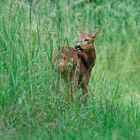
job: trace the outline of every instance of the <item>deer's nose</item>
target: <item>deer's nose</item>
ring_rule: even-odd
[[[81,49],[81,47],[78,43],[75,47],[76,51],[77,50]]]

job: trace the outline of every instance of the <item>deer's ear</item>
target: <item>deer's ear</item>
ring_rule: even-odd
[[[95,38],[100,29],[100,27],[97,28],[92,32],[89,34],[92,38]]]
[[[81,37],[85,37],[87,34],[79,29],[77,30],[80,36]]]

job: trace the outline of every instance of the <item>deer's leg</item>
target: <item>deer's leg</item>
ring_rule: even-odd
[[[83,98],[83,102],[86,103],[89,95],[88,91],[86,86],[84,86],[86,85],[82,86],[82,90]]]

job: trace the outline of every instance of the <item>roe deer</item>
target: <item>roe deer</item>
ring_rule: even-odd
[[[83,97],[83,101],[86,102],[88,98],[89,94],[88,95],[87,85],[89,82],[90,77],[93,66],[95,65],[96,55],[94,44],[94,40],[99,30],[99,28],[96,28],[95,31],[88,34],[84,33],[85,32],[80,32],[80,37],[75,47],[76,48],[68,47],[63,47],[59,53],[57,52],[55,52],[54,57],[54,65],[58,65],[58,68],[62,76],[66,82],[68,79],[71,83],[72,80],[74,85],[75,84],[82,88]]]

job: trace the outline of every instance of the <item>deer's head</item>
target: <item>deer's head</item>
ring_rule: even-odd
[[[75,47],[75,48],[78,52],[79,50],[87,52],[94,49],[94,45],[93,44],[96,36],[100,28],[96,28],[95,31],[92,32],[88,34],[80,31],[80,37]]]

